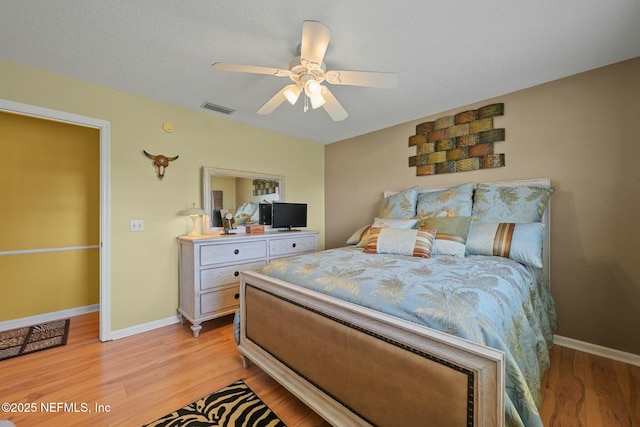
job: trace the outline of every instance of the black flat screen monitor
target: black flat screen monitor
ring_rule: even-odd
[[[215,227],[223,227],[223,224],[221,215],[221,211],[216,209],[217,210],[213,210],[212,221],[212,226]]]
[[[271,224],[272,228],[277,229],[285,229],[285,231],[291,231],[293,227],[307,227],[307,204],[301,203],[293,203],[275,202],[272,203]]]
[[[272,207],[273,206],[269,203],[260,203],[259,206],[259,224],[266,225],[271,225]]]

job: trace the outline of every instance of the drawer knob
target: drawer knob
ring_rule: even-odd
[[[240,298],[239,297],[240,295],[236,293],[234,296],[234,297],[236,300]]]
[[[235,249],[234,252],[235,255],[239,254],[240,250],[239,252],[239,249]]]
[[[235,277],[238,277],[239,275],[239,271],[235,271],[234,274]]]
[[[294,249],[296,247],[296,243],[293,243],[292,246]]]

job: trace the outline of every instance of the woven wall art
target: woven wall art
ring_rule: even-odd
[[[504,115],[504,103],[490,105],[474,110],[467,111],[451,116],[442,117],[434,121],[422,123],[416,126],[416,134],[409,138],[409,146],[416,146],[416,155],[409,157],[409,167],[416,167],[416,176],[429,175],[467,171],[501,167],[505,166],[505,153],[494,153],[494,142],[505,140],[505,128],[494,129],[493,117]]]
[[[277,193],[279,184],[278,181],[259,179],[254,179],[253,182],[254,187],[253,194],[254,196],[270,194]]]

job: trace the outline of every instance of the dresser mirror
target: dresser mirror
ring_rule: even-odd
[[[203,234],[209,234],[218,229],[214,224],[214,210],[220,210],[223,217],[228,212],[235,215],[236,211],[249,202],[259,203],[264,202],[285,201],[285,183],[284,176],[246,171],[228,169],[216,167],[202,166],[202,174],[203,208],[206,213],[203,218]]]

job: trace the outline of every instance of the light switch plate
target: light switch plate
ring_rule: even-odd
[[[133,232],[139,232],[144,231],[144,221],[142,220],[131,220],[130,223],[130,231]]]

